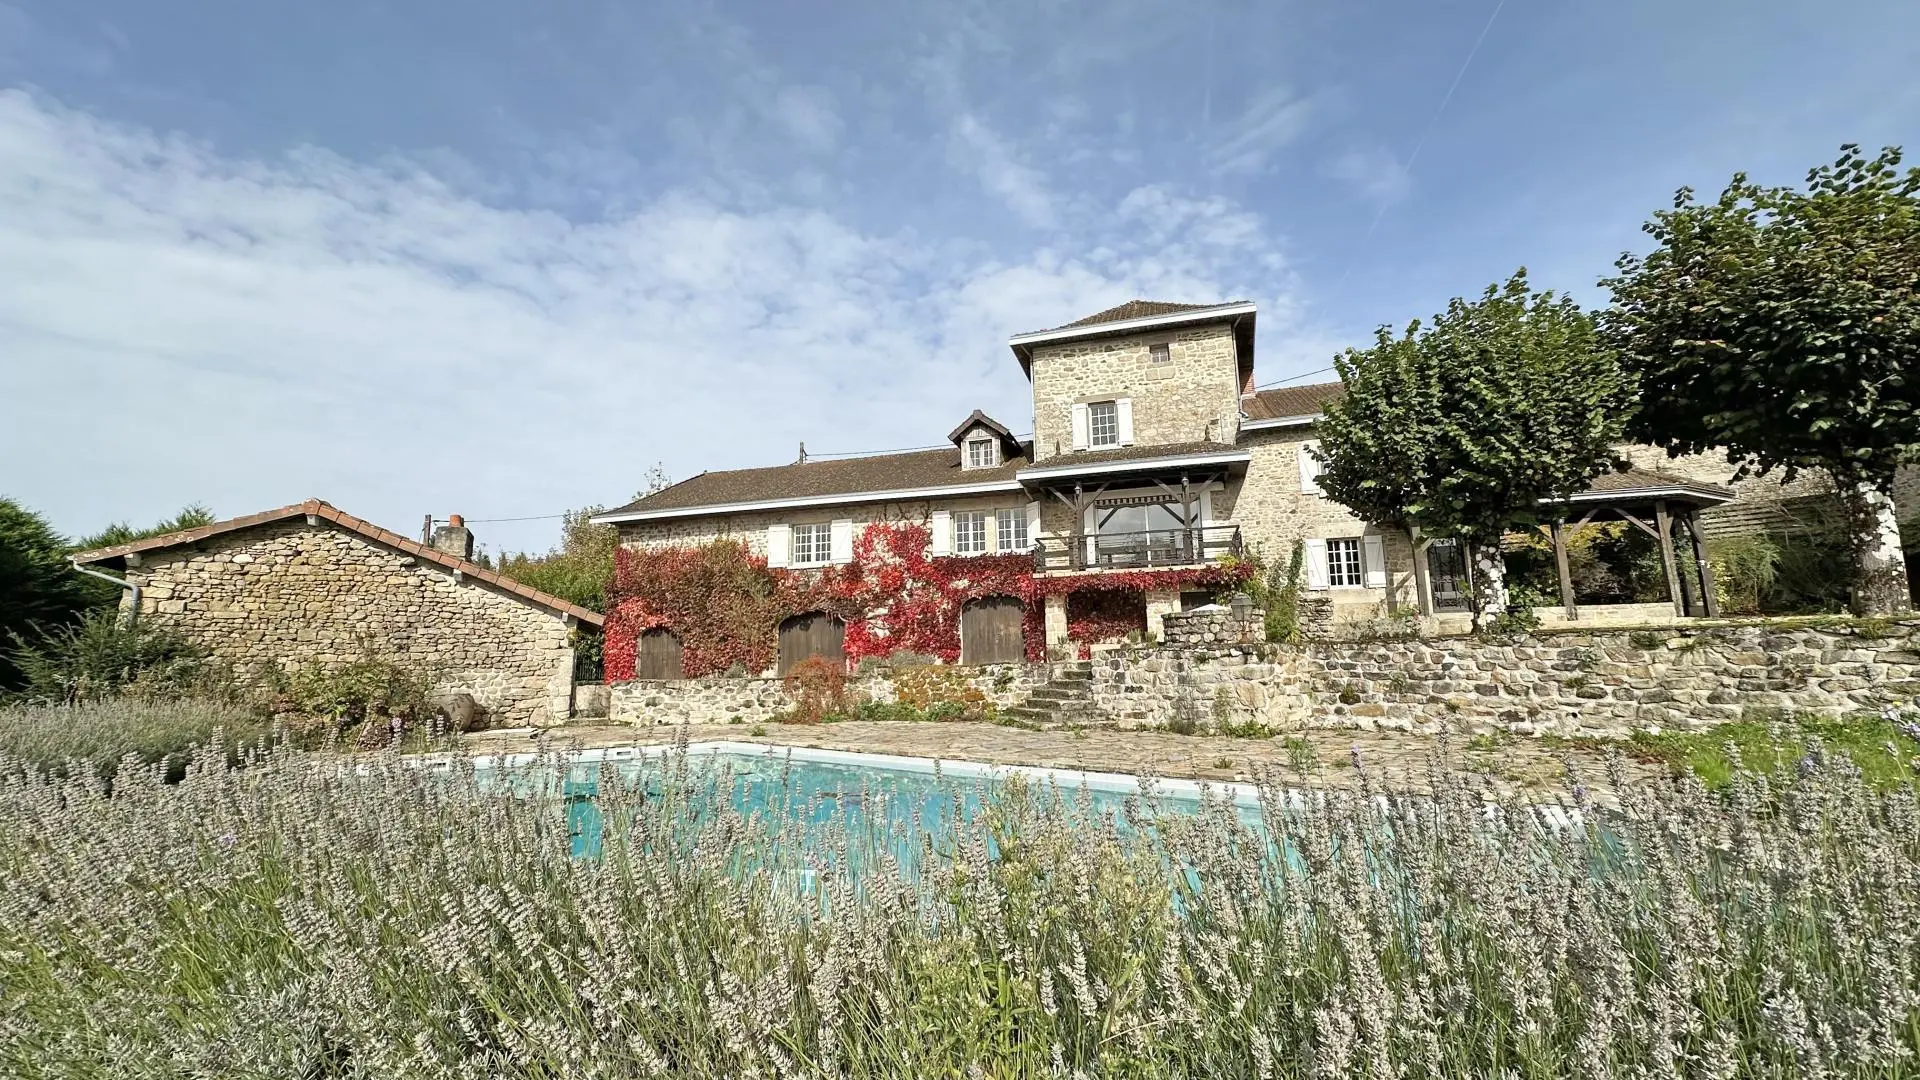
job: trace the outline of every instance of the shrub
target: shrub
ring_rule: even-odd
[[[795,663],[784,678],[783,685],[795,704],[780,718],[782,723],[819,724],[831,716],[842,714],[847,710],[846,673],[844,663],[819,656],[812,656]]]
[[[179,696],[204,687],[215,674],[204,650],[170,627],[143,620],[129,626],[115,609],[102,609],[85,615],[78,622],[53,628],[31,639],[15,634],[13,662],[25,681],[23,695],[31,700],[57,704],[101,700],[132,689],[147,697]]]
[[[229,702],[209,700],[142,700],[124,697],[110,700],[88,700],[72,705],[18,705],[0,709],[0,760],[65,774],[76,762],[97,774],[111,775],[128,756],[140,762],[160,765],[168,780],[178,780],[189,763],[214,746],[217,732],[222,741],[219,753],[232,759],[246,746],[263,744],[269,737],[270,725],[261,715]],[[13,770],[0,764],[0,773]]]
[[[464,760],[436,780],[389,760],[343,770],[334,759],[291,753],[168,788],[137,769],[105,800],[87,785],[35,778],[0,791],[0,980],[9,1006],[0,1025],[0,1074],[45,1078],[113,1076],[400,1077],[1058,1076],[1213,1077],[1905,1076],[1920,1044],[1920,931],[1911,891],[1920,863],[1911,794],[1876,794],[1825,756],[1715,797],[1692,780],[1621,788],[1619,811],[1567,828],[1520,802],[1489,808],[1474,782],[1437,766],[1430,790],[1326,791],[1298,800],[1263,776],[1257,829],[1224,804],[1191,815],[1149,796],[1125,812],[1037,785],[943,786],[942,799],[977,797],[985,813],[949,817],[934,858],[896,862],[898,820],[875,812],[793,842],[818,790],[774,783],[765,813],[734,803],[735,787],[685,782],[686,758],[601,773],[593,808],[607,826],[589,857],[576,856],[568,828],[583,808],[539,793],[560,762],[548,757],[502,783],[475,784]]]
[[[1246,558],[1252,570],[1243,587],[1256,606],[1264,612],[1264,638],[1271,643],[1297,644],[1304,636],[1304,622],[1301,603],[1305,591],[1304,544],[1295,542],[1285,562],[1269,562],[1262,551],[1255,551]]]

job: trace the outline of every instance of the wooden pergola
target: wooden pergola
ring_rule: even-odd
[[[1561,602],[1569,622],[1579,618],[1569,565],[1567,532],[1594,523],[1627,522],[1656,540],[1668,591],[1677,617],[1717,617],[1720,612],[1699,521],[1700,510],[1732,500],[1732,490],[1656,470],[1635,467],[1598,478],[1590,488],[1547,510],[1553,522],[1541,527],[1548,533],[1553,547]],[[1414,531],[1415,567],[1422,615],[1435,613],[1425,554],[1432,540]],[[1675,536],[1677,530],[1684,540],[1686,570]]]

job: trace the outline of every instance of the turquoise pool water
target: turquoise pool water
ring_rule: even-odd
[[[1134,777],[1036,769],[998,768],[964,763],[937,765],[929,761],[823,751],[797,751],[722,744],[708,748],[695,747],[682,758],[667,758],[656,752],[614,752],[577,758],[559,776],[552,761],[505,761],[481,766],[480,781],[528,792],[558,793],[566,800],[568,828],[576,856],[598,855],[606,825],[600,785],[623,784],[625,798],[657,799],[670,788],[684,805],[697,803],[700,813],[730,807],[767,834],[781,830],[808,849],[829,836],[883,845],[904,863],[914,863],[931,847],[937,850],[962,826],[975,825],[1011,780],[1042,798],[1057,799],[1077,813],[1095,815],[1123,829],[1135,828],[1155,814],[1199,812],[1204,789],[1216,803],[1229,798],[1240,821],[1257,829],[1261,813],[1251,789],[1228,785],[1205,788],[1184,780],[1155,783],[1150,807]]]

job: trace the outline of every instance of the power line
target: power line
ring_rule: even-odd
[[[550,514],[533,516],[487,519],[463,518],[464,522],[475,524],[517,522],[561,519],[567,516],[566,514]]]
[[[1279,386],[1317,375],[1332,372],[1336,370],[1333,366],[1323,368],[1301,373],[1268,383],[1256,385],[1256,390]]]

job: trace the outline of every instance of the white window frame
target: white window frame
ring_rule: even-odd
[[[985,554],[991,549],[987,524],[988,511],[959,511],[952,514],[952,550],[954,555],[976,555]]]
[[[995,540],[998,552],[1007,553],[1025,552],[1031,549],[1031,539],[1029,533],[1029,515],[1026,509],[1003,509],[996,512]]]
[[[1170,363],[1170,343],[1158,343],[1149,346],[1149,363],[1156,365],[1162,365]]]
[[[791,527],[791,565],[797,567],[827,566],[832,560],[832,527],[830,523],[818,523],[796,524]]]
[[[1116,399],[1088,403],[1088,446],[1093,449],[1113,448],[1123,445],[1120,428],[1119,403]],[[1111,422],[1105,433],[1107,437],[1103,439],[1101,421],[1103,415]]]
[[[999,465],[998,444],[994,438],[982,436],[969,438],[964,442],[967,449],[967,468],[991,468]],[[980,452],[976,457],[976,451]]]
[[[1365,588],[1366,568],[1361,537],[1327,538],[1326,549],[1328,584],[1330,588]]]

